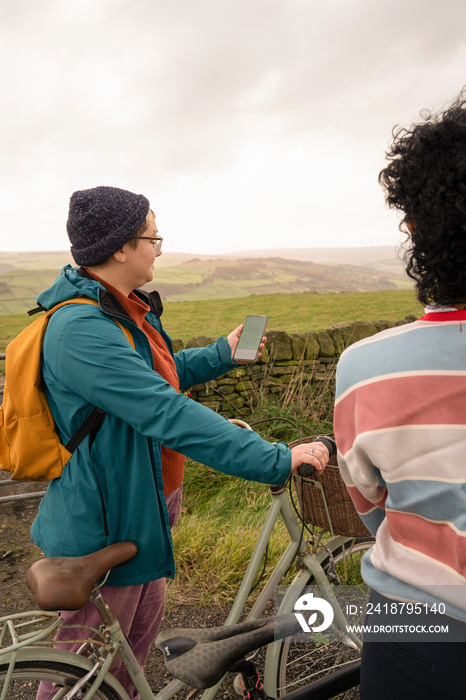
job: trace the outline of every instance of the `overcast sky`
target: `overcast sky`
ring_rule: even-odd
[[[0,188],[0,250],[63,250],[69,246],[65,227],[69,197],[74,190],[109,184],[145,194],[150,199],[167,252],[218,253],[246,249],[291,247],[393,245],[400,239],[397,216],[386,209],[377,181],[393,126],[416,120],[422,107],[441,108],[466,84],[466,2],[457,0],[176,0],[0,0],[1,129]]]

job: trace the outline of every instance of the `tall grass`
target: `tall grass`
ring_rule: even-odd
[[[248,408],[252,415],[252,422],[265,421],[261,424],[261,432],[267,439],[291,441],[300,437],[318,434],[324,432],[333,432],[332,420],[334,397],[334,383],[335,363],[330,363],[325,375],[318,377],[314,375],[310,377],[298,366],[294,371],[292,380],[277,394],[266,394],[266,387],[269,376],[272,371],[272,365],[267,366],[266,375],[260,383],[254,383]]]
[[[184,503],[185,511],[174,531],[174,540],[176,567],[176,579],[171,591],[176,600],[179,596],[187,593],[190,601],[225,603],[231,602],[238,587],[257,538],[271,500],[270,492],[267,486],[224,475],[198,464],[188,463],[184,488]],[[277,528],[277,532],[269,546],[269,560],[276,562],[286,542],[284,528]]]

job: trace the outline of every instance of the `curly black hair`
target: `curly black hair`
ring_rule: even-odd
[[[379,173],[379,182],[384,189],[387,204],[401,212],[403,217],[399,228],[407,234],[404,258],[407,274],[415,281],[419,300],[423,303],[446,304],[466,300],[466,85],[448,109],[436,114],[421,112],[422,122],[412,125],[410,129],[402,128],[393,130],[393,141],[386,155],[389,165]]]

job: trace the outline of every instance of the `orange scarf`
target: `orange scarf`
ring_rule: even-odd
[[[118,300],[137,325],[145,334],[149,342],[152,353],[155,371],[159,374],[179,392],[179,381],[174,360],[164,340],[157,330],[145,319],[146,314],[150,311],[150,307],[132,292],[128,297],[87,269],[88,274],[110,291]],[[185,457],[171,449],[162,445],[162,471],[165,496],[176,490],[183,483]]]

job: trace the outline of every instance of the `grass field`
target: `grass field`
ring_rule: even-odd
[[[357,320],[370,321],[382,320],[397,321],[409,314],[420,316],[423,311],[412,290],[394,291],[321,294],[304,293],[300,294],[255,295],[244,298],[172,303],[166,303],[163,318],[164,325],[168,333],[174,338],[186,339],[200,335],[215,336],[226,334],[242,322],[247,314],[269,315],[268,330],[284,330],[289,333],[303,333],[311,330],[316,331],[330,328],[335,324]]]
[[[232,299],[203,300],[192,302],[169,302],[164,305],[163,324],[172,338],[179,338],[185,341],[192,337],[203,335],[214,337],[227,334],[243,321],[247,314],[269,315],[268,329],[297,333],[327,329],[338,323],[360,320],[365,321],[387,320],[396,321],[403,319],[407,314],[422,315],[423,308],[416,299],[413,290],[320,294],[309,293],[291,294],[257,295]],[[0,352],[4,352],[7,343],[36,318],[24,314],[0,316]]]

